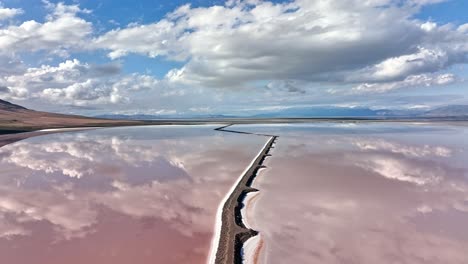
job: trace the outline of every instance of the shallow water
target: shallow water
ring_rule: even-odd
[[[126,263],[205,263],[209,252],[218,204],[228,190],[266,141],[261,137],[213,131],[213,126],[167,127],[153,127],[117,128],[56,134],[32,138],[0,148],[0,263],[16,264],[37,263],[57,264],[70,263]]]
[[[275,134],[280,136],[270,158],[265,162],[269,168],[261,172],[253,185],[261,190],[247,214],[249,224],[260,233],[263,242],[260,263],[450,263],[468,263],[468,139],[468,127],[443,125],[386,123],[378,124],[353,124],[324,123],[320,124],[258,126],[235,126],[230,129]]]

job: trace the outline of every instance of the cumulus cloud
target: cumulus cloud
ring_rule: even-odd
[[[88,80],[81,83],[74,83],[62,89],[60,88],[49,88],[45,89],[40,93],[40,97],[56,102],[65,101],[63,102],[68,102],[71,104],[81,105],[91,101],[97,103],[117,103],[121,102],[125,100],[120,94],[119,96],[118,90],[104,86],[102,86],[94,80]]]
[[[174,50],[176,48],[177,38],[176,32],[173,27],[175,27],[173,22],[167,20],[163,20],[159,22],[149,25],[133,25],[123,30],[113,30],[96,39],[94,43],[95,47],[103,48],[113,50],[109,54],[110,58],[115,59],[126,55],[130,52],[138,53],[146,55],[150,57],[165,56],[177,57]],[[139,40],[136,43],[135,40]]]
[[[135,91],[146,90],[151,89],[158,86],[160,83],[160,81],[149,75],[132,74],[130,75],[125,77],[120,80],[114,84],[114,87],[121,90],[126,89]]]
[[[463,24],[458,27],[457,30],[458,31],[462,33],[468,33],[468,23],[464,24]]]
[[[239,86],[259,80],[284,80],[350,82],[390,81],[403,80],[409,76],[438,71],[461,61],[468,52],[466,44],[467,36],[459,30],[429,22],[422,22],[412,19],[412,15],[418,11],[418,7],[441,1],[407,1],[397,6],[391,1],[337,1],[333,0],[316,2],[297,0],[292,2],[276,3],[265,1],[230,1],[223,6],[193,8],[188,5],[182,6],[156,23],[144,25],[134,25],[126,28],[113,30],[95,39],[95,47],[110,50],[109,57],[116,58],[135,53],[152,57],[161,56],[169,59],[186,61],[185,66],[168,72],[167,77],[172,82],[196,85],[219,87]],[[135,38],[139,39],[138,43],[132,42]]]
[[[46,65],[27,69],[22,73],[6,76],[0,83],[3,87],[8,87],[7,97],[16,99],[39,98],[61,104],[81,105],[96,104],[111,104],[122,103],[128,101],[128,94],[132,92],[152,89],[158,87],[159,81],[152,76],[136,74],[126,75],[121,75],[121,64],[115,64],[93,65],[75,59],[62,62],[56,66]]]
[[[0,96],[1,94],[2,98],[9,99],[23,99],[28,97],[29,95],[29,93],[27,89],[21,88],[16,87],[12,88],[3,85],[1,86],[0,87]]]
[[[428,87],[444,85],[453,84],[456,80],[456,75],[449,73],[444,74],[429,74],[411,75],[407,77],[402,81],[398,81],[382,83],[366,83],[360,84],[352,88],[350,91],[351,94],[355,93],[382,93],[390,91],[404,88],[421,87]],[[333,93],[336,91],[330,88],[329,92]]]
[[[16,16],[23,13],[23,10],[18,8],[6,8],[2,7],[1,2],[0,5],[0,21],[3,20],[5,20]]]
[[[47,17],[45,22],[41,23],[34,20],[25,21],[19,25],[11,25],[0,29],[0,53],[5,54],[13,54],[21,52],[31,52],[43,50],[60,55],[67,55],[70,50],[83,48],[87,42],[86,40],[92,32],[92,24],[77,16],[77,13],[89,12],[81,9],[76,5],[68,6],[62,3],[54,4],[48,3],[49,7],[53,12]]]
[[[387,59],[376,65],[370,75],[377,80],[388,80],[397,79],[423,72],[433,72],[444,68],[448,61],[448,57],[447,53],[441,50],[429,50],[421,47],[416,53]]]
[[[443,2],[438,0],[414,0],[394,1],[390,0],[344,1],[335,0],[317,1],[298,0],[275,3],[268,1],[249,0],[245,1],[228,1],[224,4],[203,7],[181,6],[158,20],[144,24],[133,23],[104,32],[97,32],[85,15],[92,12],[78,6],[44,1],[48,13],[43,21],[32,20],[0,26],[0,82],[0,86],[10,88],[1,95],[7,99],[36,98],[38,102],[51,101],[62,104],[81,106],[92,104],[114,105],[137,100],[145,105],[154,104],[148,97],[159,98],[169,96],[178,97],[181,101],[170,103],[180,105],[197,100],[197,104],[186,106],[188,108],[215,102],[234,103],[245,97],[210,88],[231,88],[229,92],[248,91],[258,94],[258,103],[275,100],[284,104],[291,102],[301,103],[319,98],[330,101],[349,101],[359,93],[381,93],[418,87],[444,86],[462,80],[450,72],[454,64],[467,64],[468,52],[468,25],[441,24],[436,21],[425,21],[414,18],[423,6]],[[177,62],[178,66],[170,70],[160,80],[148,74],[119,75],[120,68],[116,65],[90,66],[82,62],[81,69],[57,69],[56,73],[44,73],[40,80],[29,73],[45,66],[44,72],[61,66],[22,65],[21,57],[28,53],[45,53],[48,59],[70,56],[80,52],[98,52],[107,51],[108,58],[126,65],[125,57],[134,54]],[[162,89],[157,93],[147,92],[156,86]],[[86,73],[64,75],[65,71]],[[59,84],[55,74],[64,76]]]

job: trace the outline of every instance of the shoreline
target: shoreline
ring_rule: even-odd
[[[249,221],[249,210],[253,207],[256,200],[258,198],[259,192],[248,192],[243,202],[243,206],[241,210],[242,217],[244,225],[249,229],[253,229],[253,225],[251,223],[255,222],[253,221]]]
[[[268,136],[269,138],[264,146],[237,180],[221,202],[218,208],[215,229],[215,234],[212,241],[212,246],[210,250],[208,263],[213,264],[243,263],[243,248],[245,243],[250,239],[258,235],[258,232],[246,226],[243,221],[242,210],[247,194],[253,192],[259,191],[251,186],[260,169],[264,168],[263,163],[266,157],[270,156],[270,152],[274,144],[278,137],[273,135],[261,135],[253,133],[230,130],[223,130],[231,125],[229,125],[214,129],[218,131],[256,135],[261,136]]]
[[[252,237],[246,241],[243,245],[242,250],[242,263],[249,264],[254,264],[258,263],[264,244],[263,237],[261,233],[257,233],[259,234],[253,237]],[[243,222],[248,229],[254,229],[255,224],[253,216],[251,215],[256,202],[261,192],[249,192],[246,196],[243,202],[243,207],[241,211],[243,219]]]
[[[259,234],[256,236],[251,238],[244,243],[243,252],[243,263],[250,264],[257,264],[262,257],[262,251],[265,243],[261,234]]]
[[[223,210],[225,205],[227,201],[238,186],[242,180],[254,164],[255,162],[262,153],[264,149],[268,145],[269,141],[267,141],[259,152],[251,162],[244,170],[237,179],[220,203],[217,212],[216,216],[215,233],[213,237],[210,249],[209,259],[208,263],[214,264],[216,260],[216,254],[218,250],[219,246],[219,242],[221,237],[222,227]],[[214,130],[219,130],[218,128]]]

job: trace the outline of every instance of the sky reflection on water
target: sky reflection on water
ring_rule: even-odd
[[[271,157],[267,162],[268,169],[263,171],[253,186],[261,190],[255,204],[249,213],[251,226],[260,231],[265,243],[261,259],[266,263],[468,263],[468,178],[467,149],[468,127],[443,125],[405,124],[319,124],[275,126],[235,126],[234,129],[277,134],[281,135]]]
[[[211,241],[216,210],[221,199],[239,175],[265,142],[264,138],[213,131],[213,126],[199,127],[146,127],[106,129],[91,131],[57,134],[33,138],[0,148],[0,255],[3,262],[11,264],[46,263],[205,263]]]

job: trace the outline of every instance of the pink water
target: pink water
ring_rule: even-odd
[[[248,212],[249,222],[260,233],[263,243],[259,263],[356,263],[360,264],[413,263],[442,263],[463,264],[468,262],[468,127],[462,126],[415,124],[396,124],[327,124],[272,126],[236,126],[232,127],[242,130],[276,134],[280,136],[272,157],[265,162],[269,168],[261,173],[253,186],[261,190]]]
[[[49,264],[100,263],[124,264],[133,263],[205,263],[209,252],[218,205],[224,195],[265,142],[264,138],[252,136],[212,131],[214,127],[191,127],[157,127],[119,128],[58,134],[32,138],[0,148],[0,263],[11,264],[45,263]]]

